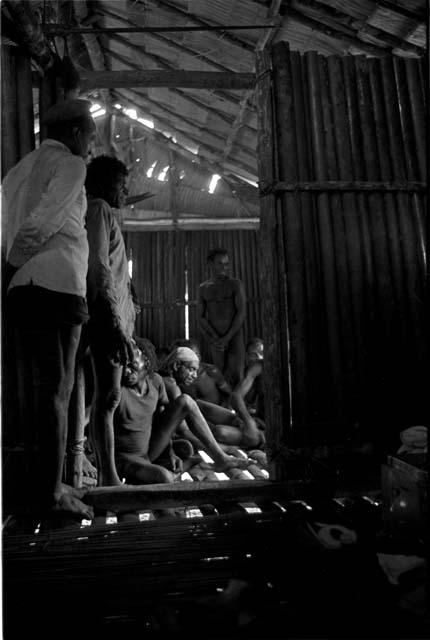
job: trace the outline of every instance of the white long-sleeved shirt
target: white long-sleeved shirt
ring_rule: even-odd
[[[2,187],[3,238],[6,242],[6,255],[8,262],[19,269],[11,280],[9,288],[32,283],[50,290],[86,297],[86,278],[88,263],[88,241],[84,224],[87,205],[84,185],[86,174],[86,167],[83,159],[72,154],[68,147],[56,140],[46,138],[38,149],[25,156],[5,177]]]
[[[88,297],[88,303],[91,316],[97,299],[106,301],[108,313],[103,319],[104,324],[110,323],[117,325],[129,336],[133,334],[135,318],[135,310],[132,298],[127,256],[124,241],[121,230],[112,209],[106,201],[100,198],[89,198],[86,225],[90,250],[87,281]]]

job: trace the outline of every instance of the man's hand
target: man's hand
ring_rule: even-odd
[[[125,366],[128,362],[132,362],[134,359],[134,352],[132,339],[126,336],[124,332],[118,327],[116,327],[113,332],[112,339],[112,343],[110,351],[110,357],[113,362],[120,365]]]
[[[172,451],[170,451],[169,456],[171,468],[174,473],[182,473],[183,469],[183,460]]]
[[[217,338],[211,343],[214,348],[218,350],[224,351],[227,347],[229,342],[229,339],[224,336],[223,337],[219,337]]]

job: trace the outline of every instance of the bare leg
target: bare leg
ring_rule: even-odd
[[[166,447],[168,445],[171,435],[181,421],[186,417],[192,432],[202,443],[214,460],[215,470],[223,470],[234,467],[239,467],[244,468],[249,465],[247,460],[227,455],[221,448],[215,439],[213,434],[201,412],[197,404],[190,396],[183,394],[174,401],[169,409],[162,414],[161,419],[153,430],[149,450],[149,458],[152,460],[157,458]]]
[[[114,364],[103,354],[97,345],[91,347],[95,386],[95,396],[90,421],[90,432],[93,443],[97,462],[99,486],[118,486],[122,484],[115,466],[114,437],[113,417],[121,396],[121,384],[122,367]]]
[[[146,484],[169,483],[174,482],[175,477],[174,474],[162,466],[155,464],[143,459],[139,459],[135,457],[129,461],[120,463],[121,475],[125,476],[128,483],[135,484]]]
[[[233,388],[244,378],[245,358],[245,347],[242,330],[241,330],[233,336],[227,348],[226,355],[226,362],[224,375],[229,381]]]
[[[224,350],[216,349],[210,345],[209,348],[213,364],[217,366],[222,373],[224,373],[226,361],[226,351]]]
[[[33,380],[35,392],[37,412],[37,423],[39,430],[40,462],[40,478],[42,486],[42,499],[45,505],[55,511],[67,512],[81,516],[89,514],[89,507],[79,500],[83,494],[75,494],[73,489],[62,484],[68,424],[68,410],[73,384],[75,359],[81,332],[81,326],[67,326],[56,329],[37,330],[34,335],[33,344]]]
[[[82,487],[84,447],[85,411],[85,381],[83,361],[82,345],[79,346],[76,359],[74,381],[74,386],[69,407],[69,424],[67,444],[66,471],[66,480],[69,485],[76,487]]]
[[[198,399],[196,401],[198,406],[206,420],[214,424],[219,424],[234,425],[239,419],[235,411],[226,408],[207,401]]]

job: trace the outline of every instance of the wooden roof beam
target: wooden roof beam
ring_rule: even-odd
[[[162,6],[170,11],[174,15],[184,17],[190,22],[203,27],[215,26],[222,27],[222,25],[216,25],[216,23],[211,23],[201,19],[174,5],[167,0],[151,0],[157,6]],[[243,40],[224,31],[216,32],[216,34],[220,36],[234,46],[240,47],[249,51],[254,51],[254,46],[251,44]]]
[[[212,146],[208,142],[203,143],[200,138],[195,136],[189,132],[177,129],[178,134],[189,140],[192,144],[198,146],[199,150],[207,150],[211,157],[220,155],[220,149]],[[238,168],[242,168],[248,173],[255,174],[257,168],[246,164],[239,160],[235,160],[233,164],[237,164]],[[163,121],[163,119],[158,117],[157,120],[164,126],[168,128],[172,128],[172,125],[167,121]],[[129,98],[128,97],[129,102],[133,103]],[[137,105],[134,103],[134,106],[139,106]],[[120,95],[117,91],[117,95]]]
[[[148,113],[150,111],[150,107],[154,107],[159,110],[166,113],[167,115],[179,120],[203,133],[207,132],[210,135],[221,140],[223,145],[225,144],[225,136],[207,128],[203,128],[194,121],[186,117],[161,103],[155,101],[135,90],[131,89],[127,89],[127,91],[135,95],[149,105]],[[252,154],[252,150],[242,145],[238,145],[236,146],[244,152]],[[157,119],[158,116],[151,112]],[[173,128],[177,128],[175,124]],[[181,131],[183,129],[177,129]]]
[[[112,38],[127,47],[131,49],[139,56],[141,56],[157,63],[165,70],[177,71],[178,69],[168,61],[160,56],[149,53],[136,45],[131,44],[125,39],[120,36],[112,36]],[[235,105],[239,104],[239,98],[235,97],[224,91],[218,91],[213,88],[213,94],[223,100]],[[126,58],[108,49],[111,56],[114,57],[125,64],[132,66]],[[228,69],[226,73],[235,73],[229,70]],[[140,69],[140,67],[134,66],[134,68]]]
[[[334,28],[322,23],[317,20],[304,15],[296,10],[291,8],[288,8],[283,20],[291,18],[303,25],[313,30],[323,34],[333,39],[346,44],[360,50],[366,54],[378,57],[389,54],[389,49],[370,44],[339,29]]]
[[[232,71],[232,69],[225,66],[208,57],[201,52],[188,46],[183,45],[176,42],[170,38],[157,33],[149,32],[146,37],[154,39],[180,52],[188,54],[221,71]],[[120,16],[114,12],[104,9],[100,9],[96,12],[101,16],[107,16],[120,22],[132,26],[136,26],[136,24],[130,20]],[[132,43],[128,43],[128,46],[133,47]]]
[[[217,173],[223,176],[229,186],[231,186],[228,176],[229,173],[241,175],[241,166],[239,165],[233,169],[233,166],[228,170],[213,159],[214,154],[210,151],[209,157],[206,149],[202,146],[199,150],[199,154],[194,154],[179,143],[172,141],[171,137],[167,136],[161,132],[146,126],[138,121],[134,121],[135,125],[146,132],[144,133],[167,148],[175,150],[181,155],[207,169],[212,173]],[[252,180],[256,180],[256,170],[247,168],[242,171],[244,178]],[[131,105],[134,102],[130,101]],[[139,106],[135,104],[134,106]]]
[[[305,7],[315,10],[320,14],[322,19],[338,21],[345,23],[345,27],[349,29],[352,38],[356,32],[359,37],[361,33],[383,41],[393,48],[398,48],[416,55],[420,56],[424,54],[424,48],[408,43],[403,39],[392,34],[386,31],[381,28],[377,28],[371,25],[366,22],[362,23],[361,28],[355,31],[348,23],[355,23],[360,22],[349,14],[338,10],[317,0],[299,0],[299,3]],[[378,4],[372,14],[378,9]],[[299,10],[296,4],[296,10]],[[369,20],[371,16],[366,19]]]
[[[255,91],[255,87],[247,92],[241,102],[239,111],[234,122],[226,143],[225,149],[222,156],[222,161],[224,161],[229,155],[233,146],[234,145],[240,130],[244,125],[244,121],[247,110],[251,106],[254,99]],[[276,32],[277,28],[271,28],[267,33],[260,36],[256,46],[256,51],[264,49],[273,38]],[[268,17],[272,17],[279,16],[279,12],[281,0],[272,0],[271,5],[268,11]]]
[[[255,76],[251,73],[238,73],[186,71],[141,70],[101,71],[94,71],[80,70],[82,92],[103,88],[138,87],[181,87],[199,89],[225,88],[233,90],[243,90],[252,87],[255,83]]]

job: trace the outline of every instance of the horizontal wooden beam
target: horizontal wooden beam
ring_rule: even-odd
[[[95,34],[130,33],[154,33],[173,32],[214,31],[237,30],[254,30],[265,29],[278,25],[271,21],[265,24],[245,25],[214,25],[192,26],[151,27],[118,27],[110,28],[88,27],[65,27],[61,25],[51,24],[45,25],[44,32],[49,36],[57,36],[62,37],[73,34]]]
[[[94,89],[107,88],[134,87],[181,87],[197,89],[217,89],[221,88],[233,90],[241,90],[248,89],[254,86],[255,80],[254,74],[250,73],[185,71],[134,70],[108,71],[80,71],[81,83],[81,91],[89,91]]]
[[[286,182],[277,182],[271,185],[266,185],[260,182],[260,194],[288,192],[427,192],[427,184],[423,182],[396,181],[392,182],[370,181],[313,181],[311,182],[297,182],[292,183]]]
[[[109,510],[118,513],[142,509],[165,508],[210,503],[214,500],[221,500],[225,502],[243,500],[254,500],[259,497],[270,497],[283,495],[291,497],[296,497],[300,488],[294,484],[276,483],[266,480],[236,480],[232,482],[183,482],[175,484],[162,484],[120,487],[98,487],[91,490],[84,498],[85,502],[100,510]],[[303,495],[305,489],[302,482],[301,490]]]
[[[155,231],[175,229],[192,230],[255,230],[259,228],[259,217],[245,218],[202,218],[194,216],[194,217],[185,218],[179,217],[173,225],[172,217],[143,219],[135,218],[123,218],[121,222],[121,226],[124,231]],[[165,217],[172,214],[169,212],[164,212]]]

